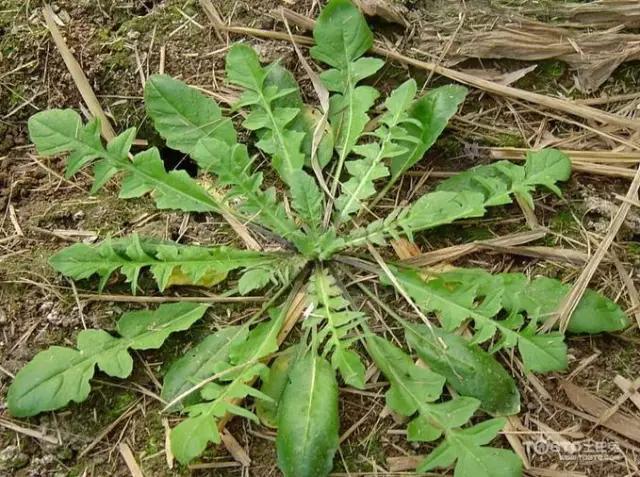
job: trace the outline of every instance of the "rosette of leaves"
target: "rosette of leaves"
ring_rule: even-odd
[[[97,277],[100,290],[122,276],[135,294],[144,288],[141,276],[152,279],[160,291],[182,285],[227,287],[227,294],[241,296],[261,289],[268,301],[252,318],[208,335],[168,367],[163,385],[164,412],[179,412],[183,418],[169,434],[173,454],[184,465],[199,457],[209,444],[221,442],[220,429],[233,414],[277,428],[278,465],[286,477],[324,476],[330,472],[339,442],[339,382],[361,389],[367,385],[366,363],[375,364],[389,384],[385,401],[392,411],[408,418],[407,439],[435,446],[418,468],[422,471],[455,466],[455,476],[514,476],[522,474],[520,460],[511,451],[488,445],[499,435],[507,416],[519,412],[520,398],[514,379],[497,358],[497,352],[516,352],[528,372],[562,371],[567,365],[566,337],[558,331],[540,333],[540,327],[568,293],[568,287],[555,279],[469,269],[426,274],[393,263],[383,267],[366,257],[367,247],[383,247],[390,241],[460,220],[484,216],[489,208],[510,204],[516,196],[534,206],[533,194],[541,188],[560,195],[559,184],[570,177],[570,160],[558,150],[530,151],[523,166],[504,161],[477,167],[444,180],[412,202],[370,220],[370,209],[430,148],[465,98],[466,89],[451,84],[420,94],[412,78],[399,85],[382,101],[368,81],[384,63],[367,55],[374,38],[359,10],[347,0],[331,0],[317,19],[311,57],[327,69],[319,76],[331,94],[327,128],[322,128],[320,111],[305,103],[294,78],[278,63],[263,65],[255,51],[245,44],[234,45],[227,54],[227,81],[242,91],[229,116],[211,98],[164,74],[149,77],[144,94],[148,115],[168,146],[190,156],[200,166],[197,178],[181,170],[167,170],[156,147],[132,154],[134,127],[104,144],[96,119],[85,123],[73,110],[49,110],[38,113],[29,120],[29,133],[40,155],[68,154],[67,177],[92,166],[96,193],[112,178],[119,178],[121,199],[131,199],[150,194],[158,209],[231,216],[271,242],[260,252],[227,245],[187,245],[132,236],[106,239],[98,244],[76,244],[57,253],[50,261],[55,270],[78,281]],[[37,354],[16,376],[8,392],[8,409],[15,417],[28,417],[86,399],[96,367],[112,377],[125,378],[132,372],[133,360],[128,351],[158,348],[170,333],[181,332],[206,315],[206,304],[178,303],[122,315],[114,332],[85,329],[78,334],[75,348],[54,346]],[[410,300],[421,320],[402,318],[386,305],[387,314],[405,330],[404,342],[394,344],[374,331],[362,303],[374,296],[370,291],[355,298],[344,279],[348,267],[373,273],[380,285]],[[594,333],[624,329],[629,320],[614,302],[591,290],[585,294],[569,322],[568,333]],[[299,342],[284,351],[280,348],[292,299],[300,285],[306,299]],[[238,143],[237,126],[252,132],[255,143]],[[276,173],[267,180],[257,165],[264,157]],[[448,397],[444,384],[456,393]]]

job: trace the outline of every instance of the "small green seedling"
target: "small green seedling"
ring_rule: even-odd
[[[273,243],[267,251],[245,250],[229,246],[196,246],[150,240],[136,236],[106,240],[95,245],[76,244],[54,255],[50,262],[57,271],[76,280],[99,276],[101,290],[117,271],[138,291],[140,273],[150,273],[160,290],[183,284],[210,286],[228,281],[230,294],[244,295],[267,287],[267,303],[257,315],[242,324],[219,328],[172,364],[165,376],[161,396],[168,403],[164,412],[179,412],[185,418],[170,432],[171,450],[182,465],[196,459],[209,444],[221,442],[219,428],[231,414],[276,427],[278,465],[286,477],[317,477],[329,474],[339,442],[339,382],[362,390],[366,385],[365,362],[373,363],[388,382],[386,405],[407,420],[407,437],[409,441],[431,443],[435,446],[418,468],[419,472],[454,466],[456,477],[521,476],[522,464],[512,451],[489,446],[505,425],[506,416],[519,413],[520,397],[513,376],[495,359],[497,350],[516,351],[527,372],[561,371],[567,367],[567,348],[561,331],[541,332],[540,327],[568,293],[568,286],[549,278],[530,279],[520,273],[491,273],[475,268],[426,274],[398,263],[383,263],[377,251],[390,241],[462,219],[482,217],[489,207],[510,204],[515,196],[533,206],[532,192],[539,186],[561,195],[557,184],[570,178],[570,160],[556,149],[528,153],[524,166],[505,161],[477,167],[440,182],[434,190],[371,221],[371,207],[429,150],[465,98],[466,90],[459,86],[440,86],[419,97],[414,79],[402,83],[381,103],[376,88],[362,83],[381,69],[383,61],[366,55],[374,39],[361,13],[347,0],[331,0],[317,19],[311,58],[329,67],[319,77],[331,96],[327,112],[304,103],[294,77],[277,62],[264,67],[251,47],[237,43],[226,56],[227,81],[243,90],[234,110],[257,139],[251,148],[239,142],[235,126],[212,99],[165,75],[151,76],[145,87],[146,111],[168,146],[189,155],[199,165],[199,179],[179,170],[167,171],[156,147],[129,156],[136,128],[129,129],[104,145],[97,119],[85,124],[73,110],[45,110],[29,120],[30,136],[42,156],[68,153],[67,177],[92,164],[95,193],[117,174],[121,177],[120,197],[128,200],[151,193],[157,207],[187,212],[225,214],[257,231]],[[185,330],[206,315],[206,304],[185,302],[158,306],[155,310],[124,313],[117,323],[115,333],[94,329],[78,332],[76,348],[54,346],[37,354],[16,376],[8,392],[8,408],[15,417],[31,416],[87,399],[96,367],[111,377],[124,378],[131,374],[134,362],[128,350],[158,349],[170,334]],[[377,333],[363,301],[377,299],[372,287],[349,278],[363,270],[408,301],[415,319],[401,316],[390,306],[377,302],[405,333],[395,344]],[[624,329],[629,320],[614,302],[588,290],[571,318],[567,332],[594,333]],[[306,302],[299,342],[280,351],[281,339],[294,298],[302,294]],[[263,173],[255,168],[255,157],[268,157],[282,188],[264,187]],[[255,413],[239,403],[250,396],[255,404]],[[377,105],[382,113],[372,121],[371,109]],[[278,351],[276,360],[268,368],[268,358]],[[212,193],[210,183],[225,194]],[[445,383],[456,393],[449,397]],[[417,356],[428,366],[416,365]]]

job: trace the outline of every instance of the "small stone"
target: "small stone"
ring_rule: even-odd
[[[64,317],[57,309],[52,309],[45,317],[45,319],[49,322],[55,325],[59,325],[63,323]]]

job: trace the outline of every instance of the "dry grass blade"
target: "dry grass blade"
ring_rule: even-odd
[[[557,314],[552,317],[543,325],[542,329],[549,330],[557,323],[559,323],[559,327],[562,332],[566,330],[571,315],[587,288],[599,265],[607,253],[626,217],[632,205],[628,202],[624,201],[620,205],[609,226],[608,231],[593,255],[574,284],[571,291],[561,304]],[[639,167],[625,197],[630,200],[637,200],[640,187],[640,167]]]
[[[103,137],[108,140],[113,139],[116,135],[95,94],[82,68],[69,49],[55,22],[53,11],[49,5],[45,4],[43,11],[44,18],[55,44],[67,67],[83,99],[92,115],[100,119],[101,130]]]
[[[394,473],[398,473],[406,471],[414,471],[420,464],[426,456],[422,455],[412,455],[408,456],[390,457],[386,459],[389,471]]]
[[[356,3],[365,15],[379,17],[389,22],[398,24],[406,28],[410,26],[410,25],[406,18],[406,8],[398,2],[383,0],[355,0]]]
[[[546,236],[547,231],[541,228],[537,230],[512,234],[487,240],[480,241],[448,247],[408,257],[400,257],[404,264],[419,267],[424,267],[445,261],[452,261],[466,255],[488,247],[513,247],[537,240]]]
[[[144,477],[139,465],[136,460],[128,444],[123,442],[121,442],[118,446],[119,451],[129,470],[132,477]]]
[[[318,98],[322,112],[322,116],[315,127],[313,132],[310,161],[317,180],[323,190],[328,197],[328,204],[332,205],[333,201],[333,197],[327,185],[318,162],[317,151],[319,145],[325,128],[327,124],[329,111],[329,92],[320,79],[319,75],[313,70],[307,61],[296,43],[286,18],[282,17],[286,28],[297,55],[304,69],[311,81],[315,92]]]
[[[232,457],[244,467],[248,467],[251,463],[251,459],[243,447],[239,443],[233,435],[225,428],[220,435],[222,441],[226,449],[228,450]]]
[[[610,405],[597,396],[583,388],[567,381],[562,381],[561,386],[567,396],[573,405],[583,410],[591,421],[597,424],[599,420],[609,409]],[[640,420],[634,417],[617,410],[602,425],[624,436],[637,442],[640,442]]]
[[[51,444],[58,445],[63,444],[57,438],[50,436],[42,432],[21,426],[10,421],[2,418],[0,418],[0,426],[13,431]]]
[[[221,43],[225,41],[220,31],[220,26],[225,26],[217,10],[210,0],[200,0],[200,4],[206,15],[214,27],[214,31],[216,36]]]
[[[108,425],[94,438],[92,442],[85,447],[79,454],[79,458],[86,455],[96,446],[112,431],[123,421],[129,418],[141,409],[139,405],[141,399],[137,399],[134,403],[129,406],[125,411],[112,422]]]
[[[633,179],[635,174],[633,170],[601,164],[590,163],[582,163],[575,161],[572,168],[576,172],[581,172],[596,175],[629,179]]]
[[[598,151],[563,151],[569,156],[572,163],[572,169],[576,172],[582,172],[597,175],[633,179],[635,175],[635,170],[627,168],[640,162],[640,153],[636,152]],[[527,149],[516,148],[490,148],[490,158],[496,160],[524,160]]]
[[[637,392],[640,385],[640,378],[638,378],[633,381],[611,407],[601,414],[596,425],[597,426],[601,425],[611,418],[630,397]]]
[[[614,379],[614,383],[625,393],[629,393],[629,398],[640,411],[640,392],[638,392],[638,389],[633,387],[634,382],[625,378],[621,375],[617,375]]]
[[[525,428],[517,415],[513,416],[509,416],[503,431],[507,440],[514,451],[521,459],[524,469],[530,469],[531,465],[521,441],[520,437],[517,433]]]
[[[636,320],[636,323],[640,329],[640,295],[632,278],[633,272],[628,273],[624,266],[615,253],[610,253],[611,257],[623,284],[626,289],[631,305],[632,312]]]
[[[170,432],[171,430],[168,419],[166,417],[162,419],[162,424],[164,429],[165,435],[164,443],[165,445],[164,452],[165,450],[165,458],[168,469],[173,469],[174,463],[174,456],[171,447]]]
[[[612,164],[622,166],[630,167],[636,164],[640,164],[640,152],[632,151],[633,152],[615,151],[590,151],[560,150],[569,157],[572,163],[601,164]],[[492,147],[488,148],[491,159],[503,159],[524,161],[529,150],[524,148],[504,147]]]
[[[441,338],[437,337],[433,331],[433,326],[429,320],[420,309],[398,281],[388,266],[374,247],[370,244],[368,244],[368,249],[369,251],[383,271],[388,279],[413,310],[431,331],[440,344],[445,348],[446,347]]]
[[[640,3],[636,0],[598,0],[590,3],[570,2],[557,4],[554,10],[554,14],[571,21],[599,27],[615,27],[621,25],[631,28],[636,28],[640,27]]]
[[[527,474],[537,477],[589,477],[589,475],[585,473],[572,471],[551,469],[539,468],[531,468],[527,470]]]
[[[391,244],[397,256],[402,260],[408,260],[414,257],[420,256],[421,252],[420,248],[414,243],[402,238],[398,238],[400,239],[392,240]]]
[[[461,83],[501,96],[522,100],[589,120],[594,120],[598,122],[636,130],[640,130],[640,121],[619,116],[568,100],[544,95],[500,84],[495,82],[482,79],[470,74],[458,71],[433,63],[415,59],[398,52],[379,46],[374,46],[371,51],[377,54],[404,64],[435,73]],[[281,13],[292,23],[306,29],[313,25],[312,21],[298,22],[300,15],[291,15],[289,9],[281,8]],[[258,36],[265,33],[263,30],[254,30],[250,34],[247,28],[245,33]],[[268,32],[272,38],[278,38],[272,32]],[[303,43],[297,38],[298,43]],[[312,40],[307,38],[307,43]],[[303,39],[307,37],[298,37]]]
[[[419,60],[409,57],[398,52],[375,46],[372,51],[393,60],[428,71],[432,71],[440,75],[459,82],[497,95],[515,99],[522,100],[548,108],[559,111],[588,120],[594,120],[600,123],[618,126],[622,128],[629,128],[633,130],[640,130],[640,121],[619,116],[568,100],[544,95],[509,86],[506,86],[432,63]]]
[[[455,53],[449,61],[456,62],[469,58],[513,59],[520,61],[534,61],[554,58],[565,62],[576,71],[575,84],[583,92],[594,91],[606,81],[621,63],[640,59],[640,35],[621,32],[617,29],[588,31],[535,21],[525,17],[511,17],[508,22],[504,22],[488,31],[475,31],[471,29],[460,36]]]
[[[524,256],[532,258],[543,259],[572,263],[580,265],[586,263],[589,259],[589,255],[578,250],[557,247],[535,246],[521,247],[490,244],[486,244],[481,247],[498,252],[515,255]]]

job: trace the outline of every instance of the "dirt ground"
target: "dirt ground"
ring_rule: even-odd
[[[52,344],[71,345],[81,325],[111,329],[120,312],[141,304],[97,300],[94,280],[74,284],[56,274],[46,262],[50,254],[72,243],[132,233],[204,244],[231,243],[236,240],[220,217],[157,212],[150,199],[119,201],[115,182],[93,197],[88,194],[92,179],[83,172],[70,181],[63,177],[64,158],[38,158],[29,143],[25,123],[31,114],[50,107],[84,108],[83,101],[43,22],[39,1],[1,0],[0,5],[0,305],[0,399],[4,397],[13,374],[37,352]],[[251,304],[236,307],[216,306],[201,325],[170,339],[161,351],[138,353],[136,370],[130,380],[120,381],[98,374],[91,397],[84,403],[22,421],[11,418],[0,401],[0,476],[131,476],[118,447],[126,443],[146,476],[200,475],[277,475],[273,431],[237,418],[228,428],[253,461],[244,469],[224,448],[209,448],[197,467],[167,468],[162,405],[153,398],[164,371],[176,356],[214,326],[256,311]],[[159,71],[162,47],[165,51],[165,72],[212,93],[230,94],[223,78],[227,42],[244,40],[257,47],[264,62],[279,59],[295,72],[308,92],[310,85],[290,43],[215,32],[197,0],[60,0],[52,5],[66,40],[117,132],[137,125],[140,139],[162,147],[143,112],[142,91],[144,77]],[[612,406],[623,393],[613,380],[618,375],[633,381],[640,376],[639,336],[637,323],[624,334],[569,338],[570,368],[565,375],[528,376],[514,368],[523,399],[520,420],[524,429],[562,438],[587,439],[620,447],[598,461],[566,461],[556,454],[524,449],[531,463],[530,475],[569,475],[610,476],[639,475],[640,443],[593,422],[562,391],[560,383],[567,378]],[[619,130],[472,88],[468,100],[445,134],[393,196],[401,198],[430,189],[440,173],[456,172],[472,165],[489,162],[489,148],[550,145],[567,149],[635,151],[640,147],[638,132]],[[407,0],[398,4],[408,25],[400,25],[378,18],[370,19],[379,40],[409,56],[446,63],[458,32],[491,29],[529,3],[536,3],[540,8],[523,12],[528,18],[555,22],[554,8],[563,2],[508,2]],[[563,199],[540,193],[535,218],[552,232],[538,244],[593,253],[629,186],[629,178],[576,172],[563,189]],[[393,458],[427,453],[428,447],[408,444],[392,417],[380,418],[384,405],[383,390],[374,383],[365,393],[347,389],[341,394],[341,432],[352,430],[335,459],[336,475],[405,475],[389,471]],[[587,103],[631,118],[640,116],[640,66],[636,60],[624,63],[597,89],[587,94],[576,89],[573,69],[564,62],[550,58],[536,61],[537,68],[512,84],[521,89]],[[611,256],[600,267],[590,285],[616,301],[635,318],[631,294],[621,277],[621,270],[640,287],[640,210],[635,203],[611,250],[622,268],[616,266]],[[423,251],[528,229],[522,210],[514,206],[493,210],[487,217],[420,235],[416,240]],[[304,0],[213,0],[221,16],[230,23],[268,30],[285,28],[270,13],[280,5],[314,18],[317,3]],[[552,259],[480,252],[455,262],[499,271],[520,270],[573,282],[584,264]],[[374,80],[379,90],[388,91],[409,75],[429,88],[451,80],[390,62]],[[533,64],[512,59],[457,59],[454,68],[500,76]],[[627,398],[619,407],[631,426],[640,421],[640,410]],[[108,285],[108,294],[126,294],[129,286],[117,281]],[[435,174],[423,185],[421,174],[429,168]],[[167,165],[174,168],[178,163],[166,154]],[[538,434],[521,431],[521,441]],[[170,414],[166,422],[174,424],[179,417]],[[606,101],[601,99],[620,96],[630,99]],[[633,25],[624,31],[639,34]]]

